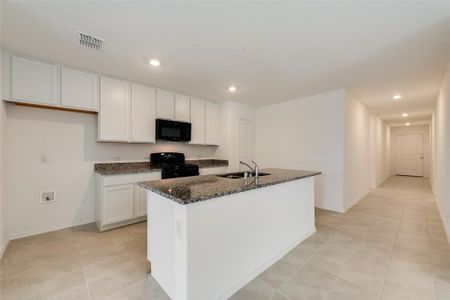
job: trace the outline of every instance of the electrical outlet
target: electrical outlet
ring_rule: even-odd
[[[40,193],[40,201],[43,203],[51,203],[56,201],[56,193],[53,191],[45,191]]]

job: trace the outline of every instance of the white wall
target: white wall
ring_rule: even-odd
[[[6,114],[5,105],[2,100],[0,103],[0,165],[0,258],[1,258],[7,246],[9,240],[7,233],[7,225],[6,202],[6,186],[5,182],[6,176],[5,172],[6,140]],[[0,95],[2,94],[1,73],[0,71]],[[1,48],[0,50],[0,70],[1,68]],[[0,13],[1,11],[1,3],[0,5]]]
[[[216,146],[203,146],[185,145],[177,143],[153,144],[132,144],[96,143],[97,121],[96,115],[15,106],[7,103],[7,160],[6,173],[8,189],[7,194],[8,204],[8,232],[11,239],[32,234],[94,221],[94,202],[95,192],[93,166],[94,162],[115,160],[117,156],[122,160],[147,160],[150,152],[169,151],[180,151],[185,153],[188,158],[213,157]],[[39,199],[39,193],[46,190],[52,190],[56,191],[57,202],[50,204],[40,204]],[[48,162],[44,164],[40,161],[42,155],[46,155]]]
[[[424,156],[423,163],[423,169],[424,177],[430,177],[430,163],[431,159],[430,150],[431,147],[430,142],[430,129],[429,125],[421,125],[419,126],[414,126],[392,127],[391,130],[391,144],[392,160],[391,173],[396,175],[397,167],[397,159],[396,140],[397,136],[401,135],[410,134],[415,134],[422,135],[423,137]]]
[[[432,132],[433,136],[432,141],[433,160],[434,164],[432,168],[433,172],[432,178],[434,195],[436,195],[439,208],[443,222],[447,232],[447,236],[450,242],[450,155],[450,64],[449,66],[436,103],[436,107],[433,116]]]
[[[238,171],[240,166],[239,161],[239,120],[244,119],[253,122],[253,129],[255,126],[255,108],[253,107],[230,101],[221,104],[221,139],[222,137],[221,145],[217,150],[214,157],[220,159],[225,159],[229,161],[229,172]],[[255,144],[251,141],[253,145]]]
[[[369,145],[371,173],[370,184],[370,188],[376,188],[388,178],[391,174],[391,129],[385,122],[375,115],[370,115],[370,128]]]
[[[274,167],[290,169],[314,170],[322,172],[322,175],[317,177],[316,200],[316,206],[327,209],[338,211],[343,211],[343,200],[344,146],[345,90],[338,90],[322,94],[262,107],[256,110],[255,143],[255,159],[263,167]]]
[[[369,190],[371,176],[369,148],[370,124],[370,115],[367,109],[364,105],[351,95],[347,93],[346,96],[345,119],[345,132],[344,155],[344,211],[349,209],[366,195],[368,194]]]

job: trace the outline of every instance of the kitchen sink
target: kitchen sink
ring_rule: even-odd
[[[248,173],[248,177],[250,178],[254,177],[255,173],[247,172],[235,172],[231,173],[221,174],[216,175],[216,176],[224,178],[233,179],[240,179],[244,178],[244,174],[247,173]],[[259,175],[260,177],[269,175],[271,174],[267,173],[260,172]]]

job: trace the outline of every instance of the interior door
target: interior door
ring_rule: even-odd
[[[251,160],[253,159],[253,151],[252,147],[253,133],[253,126],[252,121],[244,119],[240,119],[239,122],[239,160],[251,164]],[[239,170],[248,170],[247,166],[240,165]]]
[[[396,138],[397,160],[397,175],[419,176],[423,176],[423,135],[398,135]]]

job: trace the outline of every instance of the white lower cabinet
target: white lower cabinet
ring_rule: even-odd
[[[104,188],[104,207],[102,220],[104,225],[107,225],[131,219],[134,217],[134,206],[135,184],[126,184],[124,185],[109,186]]]
[[[135,184],[135,188],[134,209],[134,217],[139,217],[146,216],[147,214],[147,191],[146,189],[141,187],[137,184]]]
[[[147,173],[124,175],[119,175],[103,176],[96,173],[96,187],[97,191],[96,208],[96,223],[100,231],[107,230],[147,220],[147,191],[136,183],[141,182],[161,179],[160,172],[152,172]]]

